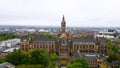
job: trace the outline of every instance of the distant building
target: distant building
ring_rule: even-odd
[[[15,38],[16,39],[11,39],[4,41],[0,42],[0,47],[3,46],[11,47],[21,42],[21,39]]]
[[[109,39],[114,39],[115,37],[114,36],[106,35],[98,35],[100,34],[96,35],[96,37],[101,37],[102,38],[103,37]]]
[[[21,40],[16,38],[17,39],[11,39],[4,41],[0,42],[0,59],[4,59],[6,56],[8,52],[13,52],[15,48],[16,49],[18,50],[20,48],[20,44]]]
[[[2,28],[4,29],[0,29],[0,32],[3,33],[10,33],[10,30],[8,29]]]
[[[46,33],[50,32],[50,30],[40,29],[36,32],[42,33]]]
[[[5,63],[0,64],[0,68],[15,68],[15,65],[12,64],[8,62],[3,62]]]

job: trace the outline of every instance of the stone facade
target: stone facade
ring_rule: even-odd
[[[97,53],[107,52],[107,41],[103,38],[99,38],[95,39],[94,36],[89,36],[81,38],[73,37],[69,35],[66,31],[66,22],[64,16],[63,17],[61,23],[61,31],[62,29],[61,34],[60,32],[57,38],[44,38],[34,37],[30,38],[28,37],[24,37],[20,40],[22,41],[21,44],[23,50],[36,49],[43,48],[48,50],[48,52],[54,52],[60,54],[58,55],[66,54],[66,56],[67,56],[75,51],[79,51],[78,50],[82,53],[95,53],[99,52]]]
[[[24,37],[21,39],[21,43],[22,49],[26,51],[31,49],[35,50],[33,49],[39,49],[43,48],[47,50],[50,53],[55,53],[57,54],[59,58],[68,58],[72,56],[73,56],[74,52],[80,51],[78,52],[83,53],[96,53],[103,54],[107,54],[108,47],[107,44],[107,40],[103,38],[94,38],[94,34],[93,36],[80,37],[79,38],[77,37],[73,37],[68,33],[66,31],[66,22],[64,16],[63,17],[61,23],[61,33],[58,33],[58,37],[52,38],[46,38],[38,37],[34,37],[28,38],[30,37]],[[88,63],[93,64],[96,66],[96,64],[91,62],[92,61],[88,61]]]

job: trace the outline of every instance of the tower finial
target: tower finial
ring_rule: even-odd
[[[63,16],[63,22],[65,20],[64,17],[64,13]]]

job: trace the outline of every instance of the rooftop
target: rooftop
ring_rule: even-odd
[[[53,38],[36,38],[32,40],[35,42],[55,42],[55,39]]]
[[[3,62],[5,63],[0,64],[0,68],[15,68],[15,65],[12,64],[8,62]]]
[[[83,38],[74,38],[72,39],[74,43],[89,43],[94,44],[94,37],[85,37]]]

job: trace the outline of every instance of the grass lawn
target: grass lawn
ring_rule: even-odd
[[[14,68],[45,68],[41,65],[18,65]]]

